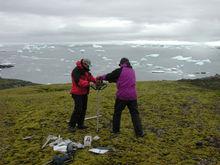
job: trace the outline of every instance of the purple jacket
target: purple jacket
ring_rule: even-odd
[[[110,82],[116,82],[117,89],[116,96],[118,99],[125,100],[135,100],[137,99],[136,84],[136,80],[135,71],[131,68],[133,67],[129,67],[125,64],[123,64],[120,68],[116,69],[110,73],[102,76],[100,77],[104,80],[106,80]]]

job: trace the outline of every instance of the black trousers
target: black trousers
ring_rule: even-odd
[[[87,107],[88,96],[87,94],[85,95],[76,95],[72,94],[72,99],[73,97],[74,103],[75,103],[73,112],[70,119],[69,126],[74,127],[76,126],[76,123],[78,127],[80,127],[84,125],[84,121],[86,113]]]
[[[113,120],[113,132],[115,132],[116,133],[120,131],[120,124],[121,116],[122,112],[125,108],[127,106],[129,110],[133,124],[136,135],[142,135],[143,133],[141,122],[139,115],[137,103],[137,100],[130,100],[128,101],[117,99],[115,101],[114,111]]]

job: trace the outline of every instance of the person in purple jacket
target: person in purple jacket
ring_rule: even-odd
[[[119,66],[121,67],[114,70],[110,73],[100,76],[97,77],[97,80],[105,80],[111,83],[111,82],[115,82],[117,87],[116,98],[114,107],[113,124],[113,128],[112,133],[116,134],[120,132],[120,124],[121,116],[122,112],[125,108],[127,106],[131,115],[132,120],[136,136],[139,137],[143,137],[144,135],[138,110],[137,100],[136,83],[136,79],[135,72],[132,67],[128,59],[126,58],[121,58]]]

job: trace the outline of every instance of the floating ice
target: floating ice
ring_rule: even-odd
[[[150,72],[155,73],[162,73],[175,74],[182,75],[183,73],[183,71],[178,68],[175,67],[169,68],[161,66],[154,66],[152,71]]]
[[[136,48],[140,46],[139,45],[131,45],[132,48]]]
[[[101,45],[93,44],[93,47],[96,48],[102,48],[102,46]]]
[[[186,57],[180,56],[176,56],[171,58],[172,59],[174,59],[182,61],[191,62],[195,63],[197,65],[204,65],[204,63],[211,63],[211,61],[209,59],[201,60],[192,59],[192,57]]]
[[[165,73],[165,71],[161,70],[153,70],[150,72],[155,73]]]
[[[153,68],[158,69],[164,69],[164,67],[160,66],[156,66]]]
[[[147,66],[149,66],[150,67],[154,65],[152,64],[147,64]]]
[[[181,65],[177,65],[177,68],[181,68],[185,65],[182,64]]]
[[[70,76],[70,73],[65,73],[64,76]]]
[[[83,53],[86,51],[83,49],[81,49],[80,52]]]
[[[132,60],[131,62],[130,60],[131,64],[139,64],[139,62],[137,61]]]
[[[172,57],[172,59],[180,60],[181,61],[185,61],[193,59],[191,58],[193,57],[188,57],[178,56],[174,56],[176,57]]]
[[[17,53],[22,53],[24,51],[22,50],[17,50]]]
[[[141,58],[140,61],[149,61],[145,58]]]
[[[98,52],[105,52],[105,50],[99,49],[94,51]]]
[[[74,44],[70,44],[69,47],[74,47],[76,45]]]
[[[179,69],[175,68],[171,68],[172,71],[177,71]]]
[[[197,77],[193,74],[188,74],[185,76],[193,78],[193,77]]]
[[[70,51],[72,53],[76,52],[75,51],[71,49],[68,49],[68,51]]]
[[[66,59],[62,58],[59,60],[63,62],[63,61]]]
[[[41,72],[41,69],[40,68],[36,68],[35,71],[40,72]]]
[[[211,63],[211,60],[207,59],[205,60],[201,60],[204,62]]]
[[[150,55],[145,55],[145,57],[158,57],[160,55],[158,54],[148,54]]]
[[[220,41],[215,41],[211,42],[205,42],[205,45],[212,47],[220,47]]]
[[[56,59],[54,58],[46,58],[33,56],[29,56],[21,55],[20,57],[34,60],[47,60]]]
[[[12,63],[7,60],[5,60],[1,63],[0,64],[1,65],[14,65],[16,63]]]
[[[107,61],[111,61],[113,60],[108,58],[104,56],[103,55],[102,59]]]
[[[53,49],[56,47],[52,45],[47,48]]]
[[[194,63],[197,65],[204,65],[204,62],[203,61],[199,61],[199,62]]]

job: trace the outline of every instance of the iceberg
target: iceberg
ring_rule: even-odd
[[[152,70],[152,73],[165,73],[165,71],[161,70]]]
[[[80,52],[83,53],[86,51],[83,49],[81,49]]]
[[[141,58],[140,61],[149,61],[145,58]]]
[[[145,55],[145,57],[158,57],[160,55],[158,54],[148,54],[150,55]]]
[[[71,49],[68,49],[68,51],[70,51],[72,53],[76,52],[75,51]]]
[[[188,57],[178,56],[174,56],[176,57],[172,57],[172,59],[180,60],[181,61],[185,61],[193,59],[191,58],[193,57]]]
[[[188,57],[178,56],[174,56],[176,57],[172,57],[171,59],[175,59],[181,61],[192,62],[196,64],[197,65],[203,65],[205,63],[211,63],[211,60],[209,59],[201,60],[197,59],[199,60],[193,59],[191,58],[193,57]],[[180,67],[184,66],[182,65],[178,66]]]
[[[112,61],[112,59],[110,59],[104,56],[103,58],[102,56],[102,59],[108,61]]]
[[[187,74],[187,77],[192,77],[190,78],[197,77],[193,74]]]
[[[93,47],[96,48],[102,48],[102,46],[101,45],[93,44]]]
[[[22,50],[17,50],[17,53],[22,53],[24,51]]]
[[[94,51],[98,52],[105,52],[105,50],[99,49]]]

